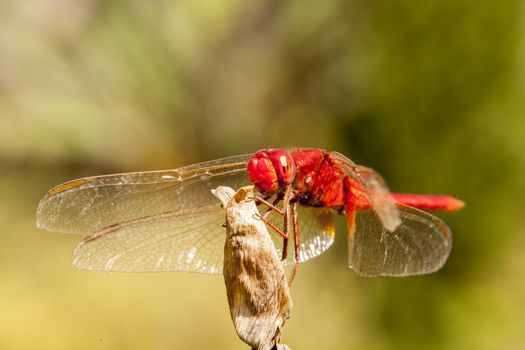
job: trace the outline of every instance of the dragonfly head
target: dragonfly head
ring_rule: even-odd
[[[278,192],[280,188],[282,189],[293,182],[295,175],[295,166],[292,158],[289,152],[283,149],[268,149],[259,151],[253,155],[248,164],[248,172],[250,180],[263,195],[272,195]]]

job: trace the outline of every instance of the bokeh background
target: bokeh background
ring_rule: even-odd
[[[525,151],[525,3],[516,0],[488,1],[463,0],[391,1],[210,1],[1,0],[0,9],[0,349],[247,349],[235,334],[229,315],[222,277],[185,273],[129,274],[86,272],[72,268],[69,255],[81,237],[46,232],[35,229],[35,209],[48,188],[75,177],[126,171],[168,169],[200,161],[278,146],[319,147],[344,153],[357,162],[378,169],[396,192],[449,193],[465,200],[467,207],[459,213],[442,215],[455,233],[453,253],[445,267],[434,275],[398,279],[364,279],[347,269],[344,221],[339,222],[339,240],[326,254],[302,266],[292,290],[295,307],[282,339],[294,349],[525,349]]]

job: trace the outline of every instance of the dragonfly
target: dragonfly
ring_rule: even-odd
[[[275,233],[272,238],[284,265],[296,265],[316,257],[331,247],[335,237],[334,213],[347,217],[348,265],[360,276],[406,276],[430,273],[441,268],[449,256],[452,245],[452,232],[442,220],[421,209],[451,211],[460,209],[465,203],[451,196],[420,195],[391,193],[382,177],[370,168],[356,164],[340,153],[310,148],[266,149],[253,153],[213,160],[170,170],[125,173],[81,178],[58,185],[47,192],[38,205],[36,217],[37,228],[86,236],[73,251],[72,262],[78,269],[129,272],[183,271],[205,273],[221,273],[223,264],[224,230],[224,211],[211,190],[219,186],[238,188],[252,184],[258,192],[257,203],[268,208],[260,216]],[[294,242],[293,254],[288,254],[288,238]]]

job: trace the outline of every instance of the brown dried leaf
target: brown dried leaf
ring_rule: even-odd
[[[227,234],[224,251],[224,264],[223,273],[227,291],[230,313],[238,335],[246,343],[256,350],[271,350],[279,341],[282,327],[289,316],[292,305],[288,284],[280,259],[265,225],[261,219],[255,204],[252,185],[239,189],[236,193],[229,187],[219,187],[212,191],[222,202],[226,210],[226,228]]]

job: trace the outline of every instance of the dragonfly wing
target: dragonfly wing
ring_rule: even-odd
[[[333,210],[326,208],[309,207],[303,206],[298,206],[299,229],[300,247],[300,257],[299,262],[303,262],[319,256],[331,246],[335,237],[335,228],[333,220]],[[283,244],[283,238],[269,227],[268,228],[273,240],[279,256],[282,256]],[[291,236],[289,242],[288,253],[283,265],[290,265],[295,263],[293,243],[293,236]],[[283,228],[283,220],[282,216],[274,212],[270,215],[270,219],[276,227]]]
[[[223,225],[225,214],[217,200],[216,204],[187,210],[180,210],[132,220],[109,226],[86,237],[76,248],[73,254],[73,264],[80,269],[110,271],[129,272],[184,271],[207,273],[222,273],[225,232]]]
[[[345,156],[337,152],[330,153],[332,158],[345,172],[349,176],[363,185],[371,205],[379,218],[383,226],[390,231],[394,231],[401,223],[400,214],[395,201],[391,195],[386,183],[378,173],[372,169],[364,166],[357,165]]]
[[[357,166],[358,176],[365,187],[368,196],[373,208],[381,221],[384,227],[393,232],[401,223],[400,214],[395,201],[382,177],[375,171],[373,169],[361,166]]]
[[[400,204],[399,209],[401,224],[392,232],[385,229],[377,213],[372,210],[358,211],[356,218],[356,229],[354,234],[349,235],[349,265],[358,274],[366,277],[383,276],[407,276],[431,273],[441,268],[446,261],[450,253],[452,245],[452,236],[450,230],[444,222],[436,217],[418,209]]]
[[[85,178],[68,182],[51,189],[40,202],[37,211],[37,224],[39,228],[66,233],[87,234],[99,231],[111,225],[170,212],[187,212],[191,209],[217,203],[217,199],[211,194],[210,190],[220,185],[236,188],[250,184],[246,172],[246,164],[251,155],[242,155],[192,165],[173,170],[129,173]]]

